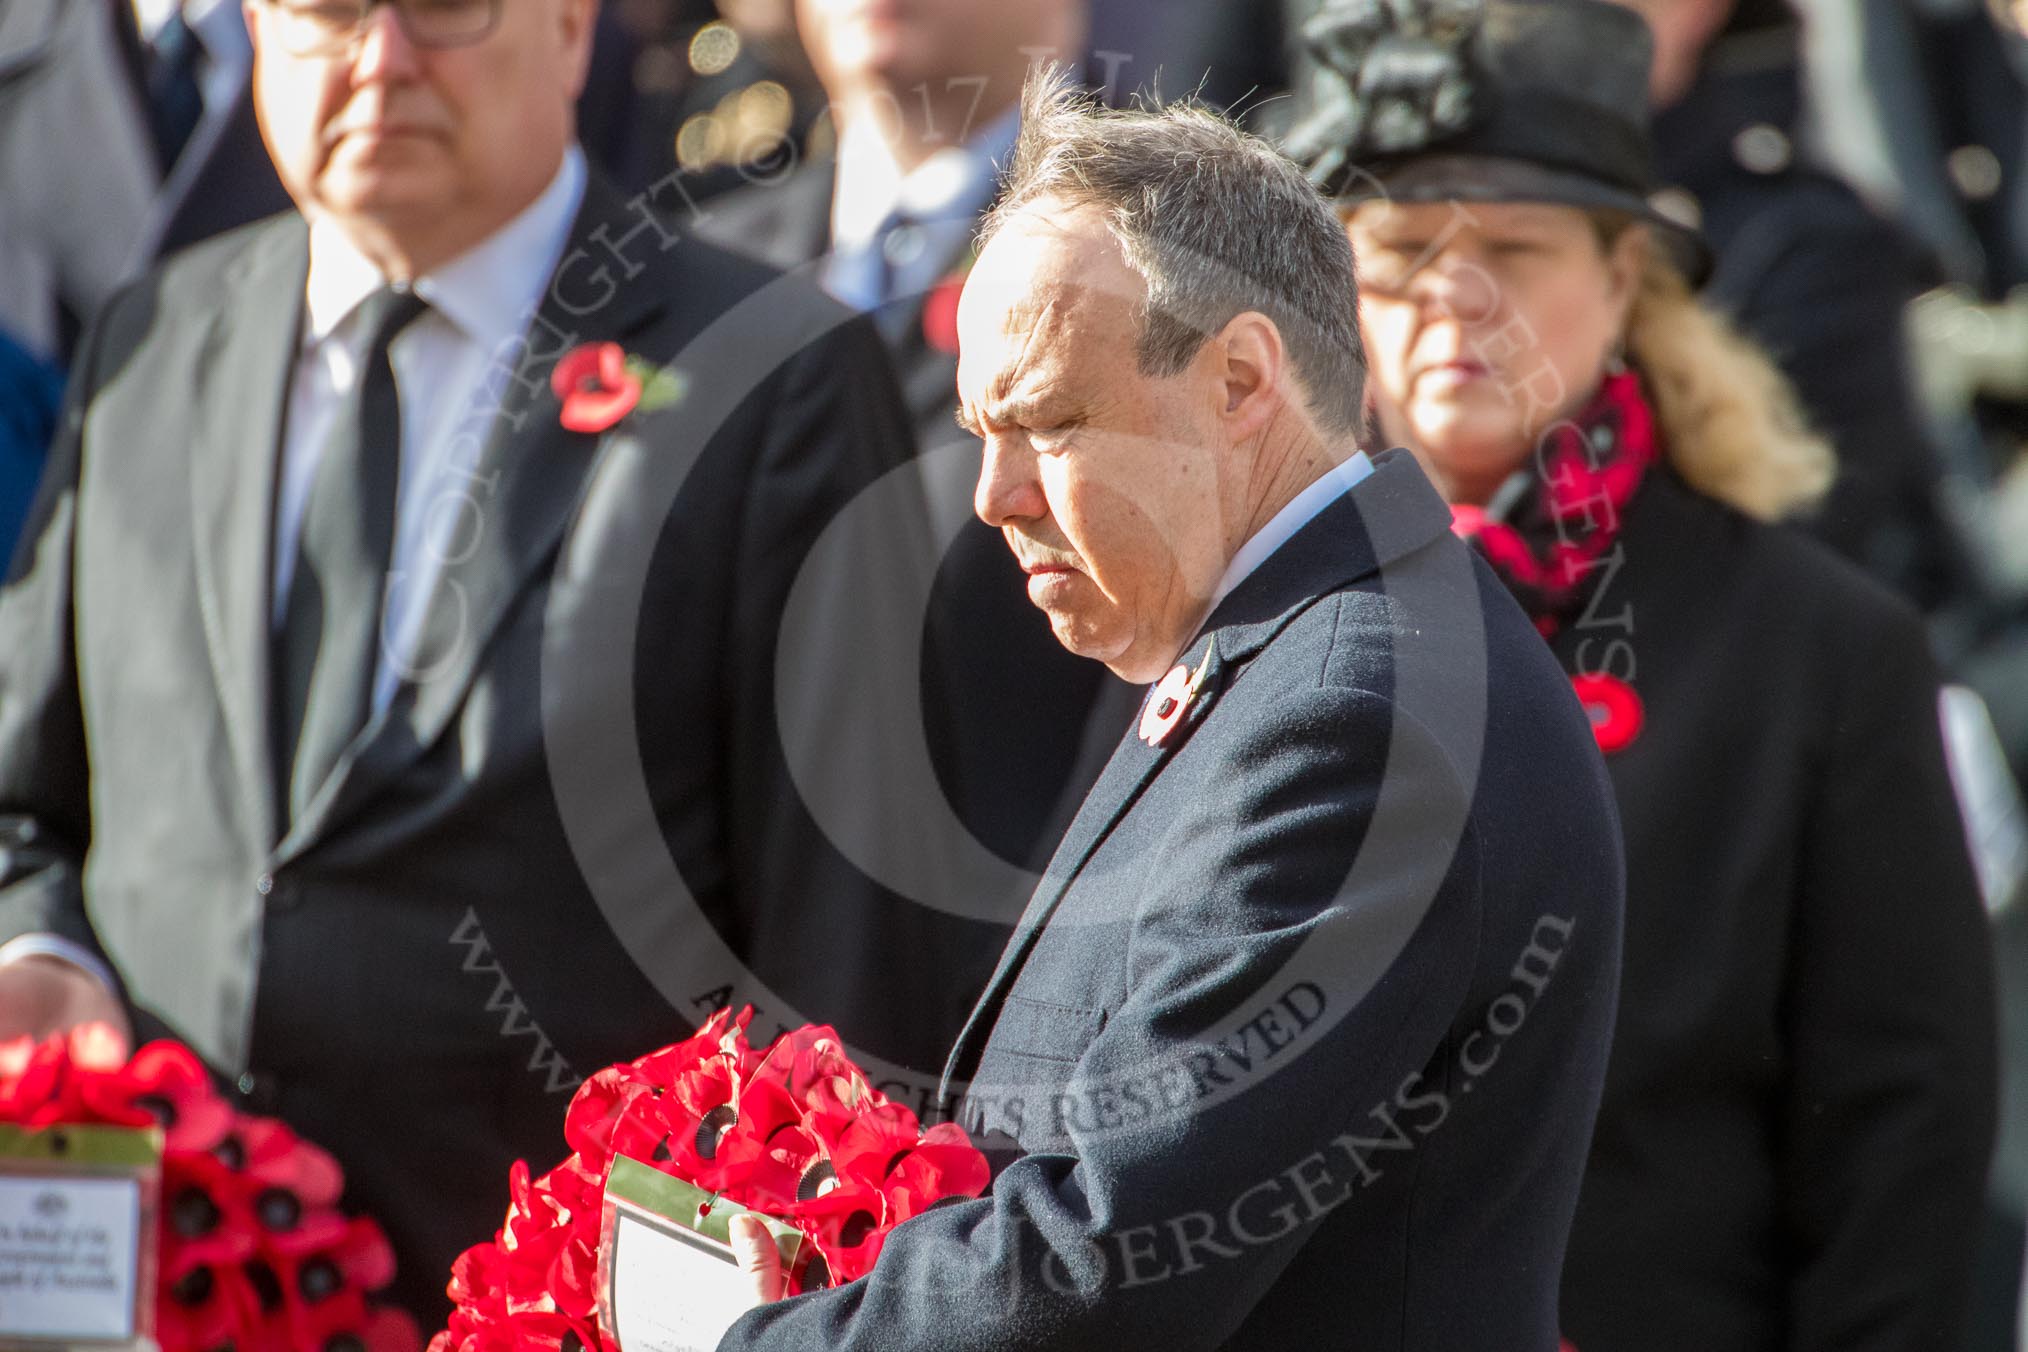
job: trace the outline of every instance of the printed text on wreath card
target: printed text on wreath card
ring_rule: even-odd
[[[140,1222],[140,1186],[132,1179],[92,1179],[15,1176],[0,1178],[0,1340],[19,1338],[125,1339],[133,1336]]]

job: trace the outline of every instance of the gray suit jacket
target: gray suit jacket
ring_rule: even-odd
[[[159,174],[109,6],[100,0],[7,0],[0,4],[0,199],[0,325],[26,346],[49,358],[60,356],[59,304],[87,316],[129,276],[149,225]]]
[[[302,220],[287,216],[199,246],[111,301],[82,351],[52,470],[0,602],[0,935],[53,930],[106,953],[147,1027],[174,1031],[246,1087],[249,1107],[279,1112],[340,1155],[364,1204],[390,1225],[418,1304],[441,1290],[449,1258],[498,1224],[499,1182],[511,1160],[561,1154],[560,1115],[577,1077],[671,1040],[721,1003],[754,1000],[764,1021],[833,1021],[860,1051],[933,1070],[972,993],[947,991],[933,962],[947,917],[877,888],[816,827],[785,761],[784,725],[849,728],[852,714],[824,706],[859,635],[839,625],[780,640],[793,597],[819,617],[849,592],[892,590],[887,567],[927,566],[919,495],[888,496],[867,551],[797,586],[815,540],[885,475],[914,486],[907,426],[876,338],[862,321],[802,284],[651,225],[595,177],[562,264],[520,351],[500,354],[495,413],[459,434],[484,437],[415,668],[294,822],[278,813],[270,744],[271,555],[277,454],[308,253]],[[681,374],[680,399],[598,435],[564,429],[549,372],[563,351],[606,339]]]
[[[1073,823],[946,1068],[964,1123],[1004,1161],[987,1198],[936,1209],[897,1228],[869,1279],[750,1312],[720,1345],[724,1351],[818,1347],[871,1350],[1330,1348],[1554,1352],[1559,1270],[1601,1088],[1616,992],[1624,885],[1617,818],[1595,743],[1560,668],[1499,583],[1449,531],[1449,512],[1405,452],[1390,452],[1363,483],[1300,531],[1224,601],[1182,661],[1203,679],[1176,726],[1154,746],[1127,735]]]

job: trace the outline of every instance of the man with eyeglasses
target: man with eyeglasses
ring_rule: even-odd
[[[903,1060],[911,976],[885,957],[935,951],[917,916],[846,863],[798,802],[779,726],[792,701],[821,736],[848,632],[800,634],[791,662],[780,624],[813,540],[908,453],[911,437],[877,338],[865,321],[809,287],[691,240],[683,201],[624,197],[588,169],[573,134],[596,0],[249,0],[254,92],[265,143],[299,211],[201,245],[112,299],[83,343],[52,466],[0,606],[0,1036],[98,1024],[192,1043],[257,1112],[277,1113],[339,1156],[356,1203],[387,1225],[401,1261],[398,1296],[424,1318],[441,1317],[448,1262],[498,1225],[510,1161],[553,1162],[575,1079],[679,1036],[717,1000],[769,998],[769,1016],[828,1018],[859,1047]],[[888,493],[869,548],[830,559],[819,587],[866,591],[921,563],[919,499]]]

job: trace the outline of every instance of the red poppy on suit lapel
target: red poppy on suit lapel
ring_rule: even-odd
[[[923,340],[933,349],[955,356],[959,350],[957,326],[958,306],[967,275],[963,270],[946,275],[926,293],[922,315]]]
[[[606,431],[628,415],[640,401],[643,381],[630,369],[625,351],[615,342],[584,344],[562,358],[552,372],[552,388],[562,403],[560,422],[569,431],[594,434]]]
[[[1164,676],[1145,705],[1137,734],[1149,747],[1158,747],[1184,719],[1202,688],[1211,666],[1212,647],[1208,645],[1203,659],[1194,673],[1184,664],[1178,664]]]
[[[1630,684],[1608,673],[1573,675],[1572,685],[1589,719],[1598,747],[1606,754],[1613,754],[1631,744],[1641,732],[1645,717],[1643,702]]]
[[[925,296],[922,314],[922,329],[924,340],[932,349],[954,356],[959,352],[957,317],[959,303],[965,283],[977,259],[977,247],[972,245],[954,268],[931,287]]]

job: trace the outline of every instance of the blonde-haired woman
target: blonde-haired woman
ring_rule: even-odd
[[[1448,0],[1441,14],[1375,2],[1329,10],[1310,30],[1338,88],[1292,145],[1341,202],[1360,271],[1372,417],[1388,443],[1409,446],[1453,504],[1455,518],[1557,651],[1590,713],[1615,786],[1627,848],[1628,916],[1618,1032],[1565,1272],[1563,1328],[1577,1352],[1819,1352],[1950,1347],[1969,1275],[1994,1120],[1993,1022],[1987,930],[1943,760],[1934,673],[1916,617],[1819,545],[1774,522],[1825,488],[1834,467],[1770,363],[1697,304],[1686,278],[1701,266],[1699,242],[1652,211],[1644,111],[1650,37],[1638,16],[1601,0],[1494,0],[1475,16]]]

